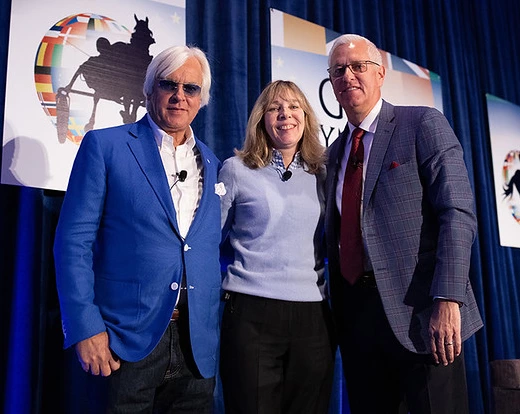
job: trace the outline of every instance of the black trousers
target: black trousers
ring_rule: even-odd
[[[307,413],[327,413],[332,385],[336,344],[333,338],[332,317],[327,302],[293,302],[269,299],[241,294],[232,293],[225,306],[222,324],[221,343],[221,363],[220,367],[226,414],[240,413],[245,414],[263,413],[267,414],[290,413],[298,414]]]
[[[417,354],[409,351],[400,344],[393,333],[386,317],[377,288],[359,285],[351,286],[344,282],[344,299],[342,303],[342,326],[338,326],[340,347],[350,406],[351,414],[404,414],[468,414],[467,389],[463,354],[456,358],[454,362],[446,366],[435,364],[431,354]]]

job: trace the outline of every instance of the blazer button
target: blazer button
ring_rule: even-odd
[[[184,251],[186,252],[192,248],[187,244],[185,244],[184,247]]]
[[[172,282],[170,286],[171,290],[175,291],[178,290],[179,286],[177,282]]]

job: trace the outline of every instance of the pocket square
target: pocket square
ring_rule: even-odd
[[[221,197],[226,194],[226,190],[225,186],[223,182],[219,182],[215,184],[215,194],[216,194]]]
[[[394,161],[393,160],[390,166],[389,170],[391,170],[400,166],[400,164],[398,162]]]

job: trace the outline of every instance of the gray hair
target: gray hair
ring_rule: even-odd
[[[210,99],[211,73],[209,63],[204,52],[197,47],[181,45],[183,46],[174,46],[164,50],[153,58],[147,69],[146,75],[143,87],[143,94],[147,97],[146,108],[150,111],[148,97],[153,94],[155,82],[158,79],[164,78],[181,67],[186,62],[188,58],[193,57],[197,59],[201,65],[202,69],[201,102],[201,107],[207,105]]]
[[[344,34],[339,37],[335,40],[331,49],[328,56],[328,62],[329,68],[331,65],[331,58],[334,52],[338,46],[349,43],[354,42],[358,42],[362,41],[366,43],[368,50],[369,59],[377,64],[382,65],[383,61],[382,56],[379,50],[374,43],[362,36],[355,34]]]

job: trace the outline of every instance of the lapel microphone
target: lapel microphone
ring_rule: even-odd
[[[170,188],[170,190],[179,182],[183,182],[186,180],[187,176],[187,171],[185,170],[181,170],[181,171],[177,173],[174,176],[173,174],[171,175],[176,177],[176,179]]]
[[[187,172],[186,170],[182,170],[178,173],[176,173],[177,177],[178,177],[178,181],[183,182],[186,180],[187,176]]]
[[[282,181],[284,181],[284,182],[289,180],[292,176],[292,172],[288,170],[287,169],[284,173],[283,171],[282,177]]]

